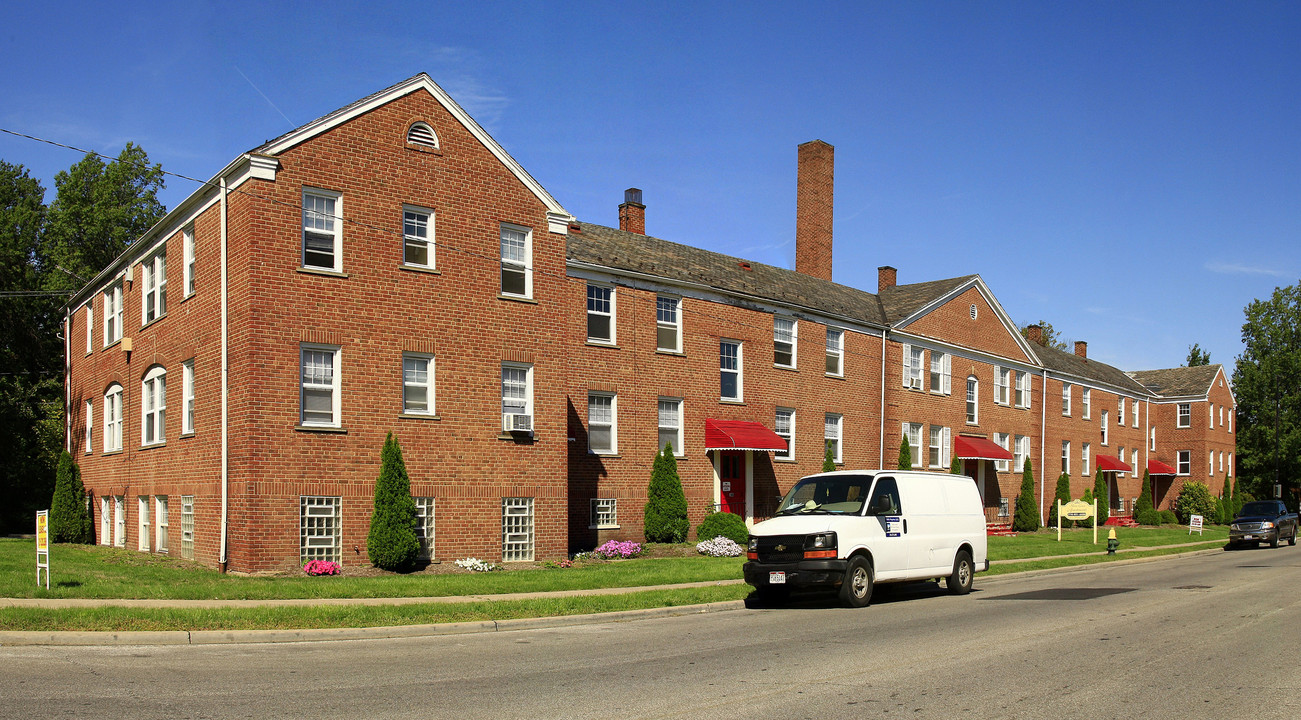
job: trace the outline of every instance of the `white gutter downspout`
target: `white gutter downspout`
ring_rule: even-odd
[[[63,325],[63,330],[65,349],[65,373],[64,377],[65,385],[65,449],[70,455],[72,451],[71,438],[71,421],[70,417],[71,401],[71,356],[70,349],[71,307],[65,311],[65,321]],[[90,423],[92,418],[86,417],[86,423]]]
[[[1041,427],[1040,488],[1040,506],[1041,526],[1046,526],[1045,509],[1046,493],[1046,469],[1045,465],[1046,445],[1046,426],[1047,390],[1049,373],[1045,367],[1043,375],[1041,414]],[[1060,524],[1060,517],[1058,523]]]
[[[220,295],[221,339],[221,511],[219,565],[222,572],[226,573],[228,562],[227,550],[228,540],[228,491],[229,487],[228,460],[228,305],[227,270],[228,211],[226,179],[223,175],[220,179]]]
[[[886,388],[885,378],[886,374],[886,341],[888,330],[883,329],[882,334],[881,377],[880,424],[878,446],[879,450],[878,463],[877,467],[884,470],[884,428],[885,422]]]

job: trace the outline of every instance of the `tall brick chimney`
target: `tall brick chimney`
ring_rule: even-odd
[[[834,168],[834,148],[820,139],[798,145],[796,256],[796,270],[801,273],[827,280],[832,279],[832,235]]]
[[[625,202],[619,205],[619,226],[621,230],[639,234],[645,235],[645,206],[642,202],[642,190],[637,188],[630,188],[625,191]]]
[[[886,289],[894,287],[897,283],[897,269],[890,266],[880,266],[878,269],[878,294],[883,293]]]
[[[1041,326],[1036,324],[1026,326],[1026,336],[1031,342],[1042,345],[1043,343],[1043,330]]]
[[[1083,341],[1075,341],[1075,345],[1074,354],[1082,358],[1087,358],[1087,342]]]

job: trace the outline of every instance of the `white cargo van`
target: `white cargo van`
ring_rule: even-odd
[[[743,577],[766,600],[782,600],[792,588],[822,587],[838,589],[841,600],[852,608],[868,605],[874,584],[944,578],[949,592],[962,595],[970,591],[975,571],[989,569],[983,507],[974,481],[966,476],[942,473],[876,470],[821,473],[803,478],[783,497],[775,516],[752,527]]]

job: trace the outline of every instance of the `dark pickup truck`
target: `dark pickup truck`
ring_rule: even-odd
[[[1286,540],[1291,545],[1296,545],[1298,530],[1298,514],[1288,512],[1283,502],[1275,500],[1247,502],[1241,509],[1233,520],[1230,528],[1229,541],[1230,547],[1240,544],[1249,543],[1254,546],[1267,540],[1272,547],[1278,547],[1281,540]]]

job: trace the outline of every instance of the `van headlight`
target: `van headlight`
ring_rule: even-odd
[[[756,536],[751,535],[748,540],[747,551],[750,552],[757,552],[759,542]]]
[[[804,559],[829,558],[835,558],[837,554],[837,537],[835,532],[824,532],[806,536],[803,555]]]

